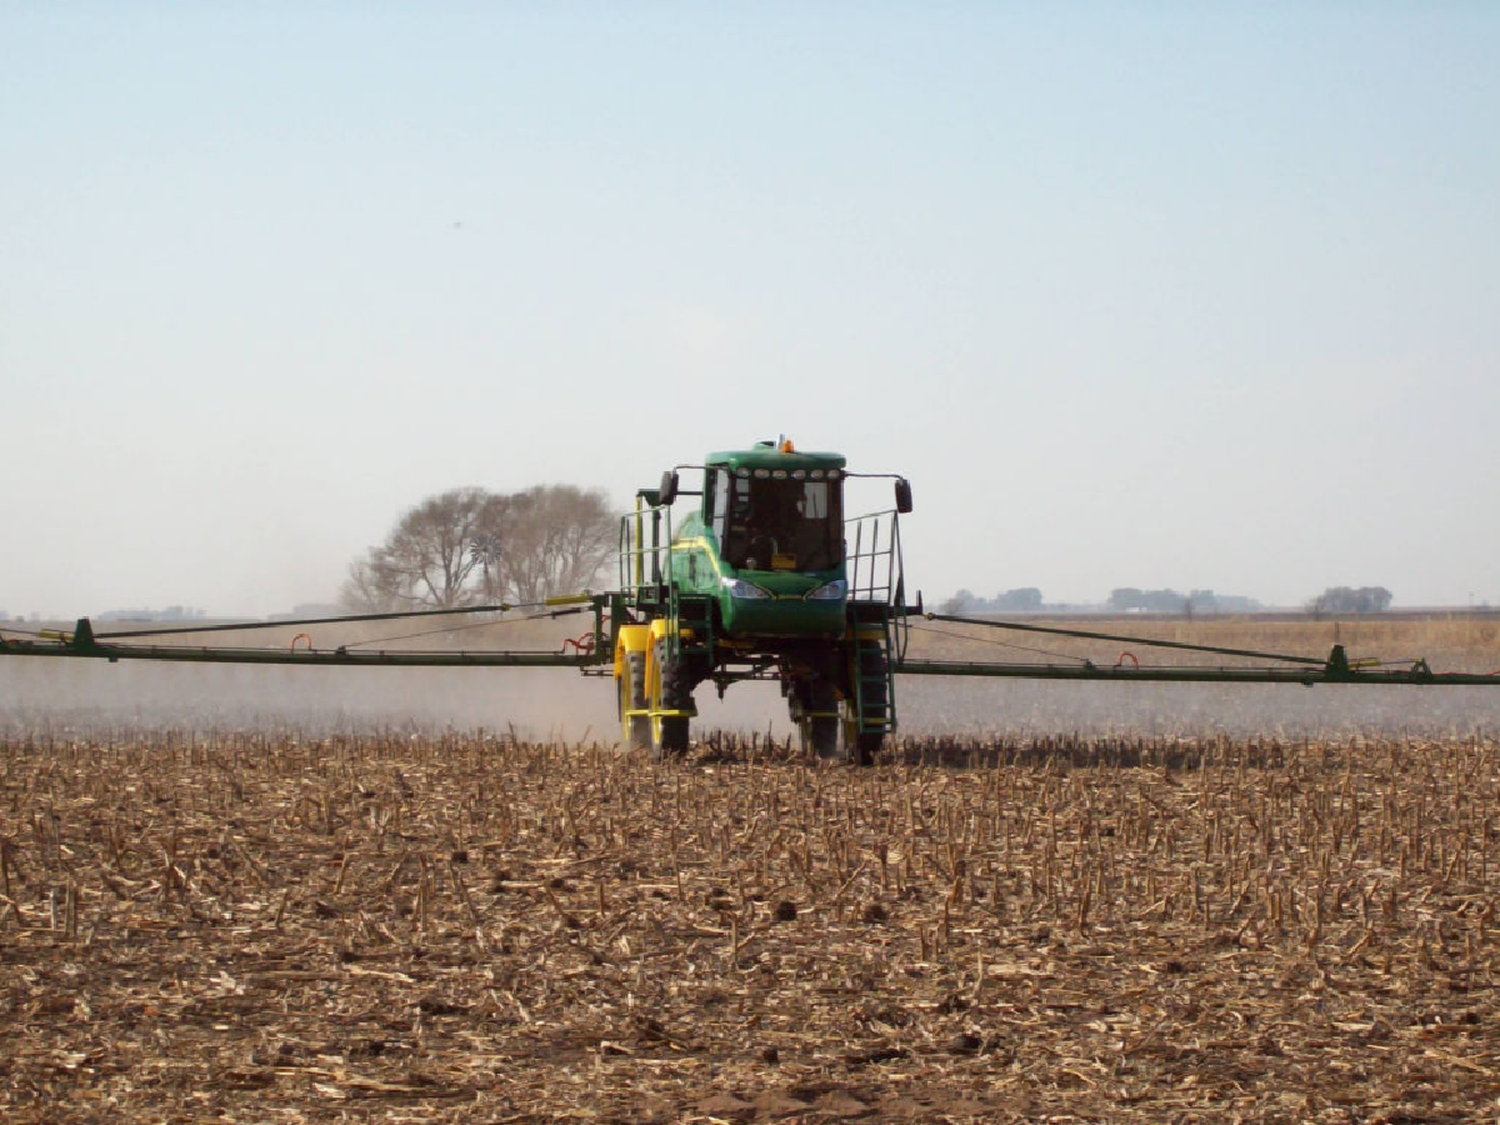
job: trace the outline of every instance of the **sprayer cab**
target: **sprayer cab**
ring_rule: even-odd
[[[845,458],[834,453],[798,453],[785,442],[761,444],[748,450],[712,453],[705,459],[699,505],[674,528],[669,581],[683,593],[711,599],[717,606],[718,625],[725,635],[836,635],[844,631],[847,590],[842,494]],[[660,495],[664,502],[678,494],[675,473],[667,474]]]

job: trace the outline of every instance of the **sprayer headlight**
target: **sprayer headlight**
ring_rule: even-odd
[[[836,579],[814,589],[805,595],[806,600],[829,601],[842,600],[847,594],[847,582],[842,579]]]
[[[739,578],[722,577],[721,586],[733,597],[738,599],[749,600],[769,599],[773,596],[765,589]]]

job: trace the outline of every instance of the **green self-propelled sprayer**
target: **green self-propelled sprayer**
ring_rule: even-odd
[[[637,493],[637,513],[624,521],[621,545],[621,588],[635,620],[618,629],[613,647],[624,737],[661,755],[686,749],[695,687],[710,678],[720,690],[739,679],[777,677],[806,748],[828,757],[841,753],[867,762],[896,723],[893,675],[904,642],[905,607],[898,518],[912,509],[909,484],[895,476],[895,509],[844,519],[844,482],[852,475],[839,454],[799,452],[786,440],[710,455],[701,466],[680,466],[664,474],[660,488]],[[698,498],[696,507],[673,526],[672,507],[678,496]],[[691,493],[678,488],[683,469],[699,470],[703,487]]]
[[[461,608],[99,633],[85,617],[70,631],[29,633],[0,627],[0,655],[206,662],[397,667],[570,667],[615,680],[622,740],[665,757],[687,750],[696,689],[710,681],[720,693],[740,680],[777,680],[806,753],[868,764],[897,725],[896,678],[909,675],[973,676],[1102,681],[1319,684],[1500,685],[1500,674],[1436,673],[1421,659],[1399,667],[1351,662],[1338,644],[1325,659],[1148,639],[1071,628],[930,613],[906,601],[899,518],[913,509],[910,483],[895,474],[850,472],[840,454],[802,452],[784,440],[709,455],[702,464],[677,466],[663,474],[659,487],[641,489],[620,524],[618,589],[548,598],[532,606],[493,604]],[[365,641],[324,650],[310,646],[244,647],[183,643],[187,635],[423,617],[500,614],[518,609],[549,617],[592,612],[592,629],[563,650],[372,650]],[[910,618],[1261,660],[1267,664],[1218,666],[1115,664],[912,659],[906,654]],[[894,506],[852,518],[844,513],[845,484],[850,478],[893,479]],[[698,489],[680,487],[684,472]]]

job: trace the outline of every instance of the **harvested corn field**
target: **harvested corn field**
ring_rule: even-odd
[[[680,763],[657,764],[611,745],[543,744],[477,735],[218,733],[53,728],[6,736],[0,804],[1,1117],[10,1122],[662,1121],[1027,1121],[1464,1122],[1493,1119],[1500,1086],[1500,1024],[1494,985],[1500,857],[1500,744],[1479,735],[1448,739],[911,741],[875,769],[810,766],[776,743],[713,736]]]

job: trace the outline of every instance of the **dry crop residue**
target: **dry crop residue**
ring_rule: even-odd
[[[1305,743],[1079,745],[1060,740],[983,754],[908,745],[900,760],[866,770],[808,766],[776,748],[717,739],[684,762],[658,765],[610,746],[541,745],[465,736],[315,738],[288,733],[52,731],[6,739],[0,793],[0,1117],[7,1121],[1032,1121],[1456,1122],[1491,1119],[1500,1085],[1500,1028],[1494,986],[1500,819],[1496,744],[1482,739]]]

